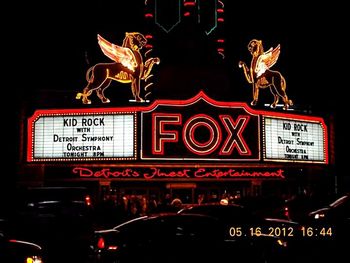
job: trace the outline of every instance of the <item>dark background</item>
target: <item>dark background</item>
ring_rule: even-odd
[[[157,31],[157,43],[154,49],[155,54],[160,57],[162,62],[157,69],[162,73],[157,79],[157,90],[166,89],[168,95],[169,88],[161,84],[172,84],[168,77],[177,82],[178,93],[188,97],[191,92],[186,86],[190,78],[196,79],[191,85],[195,94],[200,89],[206,89],[204,78],[211,80],[209,75],[193,78],[192,74],[199,75],[198,70],[214,69],[213,75],[223,73],[216,80],[222,81],[223,89],[215,88],[216,97],[247,100],[246,95],[239,99],[239,94],[248,90],[249,100],[251,93],[241,71],[237,66],[239,59],[249,63],[251,58],[246,48],[249,41],[254,38],[263,40],[265,50],[281,43],[281,54],[275,68],[283,73],[287,81],[289,96],[299,105],[323,109],[337,106],[343,83],[345,70],[342,61],[346,60],[347,51],[344,38],[345,30],[345,17],[341,14],[342,6],[328,4],[313,6],[302,5],[296,2],[279,5],[266,2],[259,5],[251,3],[247,4],[225,0],[225,15],[224,36],[226,40],[226,59],[221,61],[212,49],[213,42],[197,24],[181,23],[168,34],[163,31]],[[88,67],[98,62],[111,61],[103,55],[98,46],[96,35],[100,34],[113,43],[121,44],[125,32],[137,31],[142,33],[147,31],[144,15],[144,0],[102,2],[96,1],[88,4],[74,6],[64,2],[52,2],[46,5],[31,3],[14,8],[14,12],[4,24],[5,28],[3,53],[9,66],[8,73],[11,77],[11,86],[5,89],[11,96],[13,89],[24,95],[30,94],[34,90],[52,90],[77,92],[86,85],[85,74]],[[184,73],[182,79],[168,72],[170,68]]]
[[[161,65],[155,65],[152,98],[188,98],[203,90],[211,97],[217,100],[251,102],[251,89],[238,66],[239,59],[249,63],[251,58],[246,46],[252,38],[262,39],[265,49],[281,44],[281,54],[274,69],[278,70],[285,76],[287,83],[287,93],[298,109],[310,110],[317,115],[335,116],[335,127],[336,171],[338,175],[348,176],[345,165],[348,146],[346,127],[348,116],[348,83],[347,73],[349,53],[346,24],[347,18],[345,13],[347,9],[334,1],[314,4],[294,1],[273,3],[265,1],[259,4],[226,0],[224,33],[226,58],[222,60],[215,54],[212,42],[198,25],[189,23],[181,23],[168,34],[158,31],[154,54],[161,58]],[[3,71],[1,85],[2,93],[3,167],[0,200],[6,200],[7,192],[12,190],[16,180],[16,170],[19,160],[20,122],[22,105],[28,103],[37,108],[54,107],[87,107],[74,99],[77,92],[81,91],[86,84],[85,71],[96,62],[110,62],[99,49],[96,37],[98,33],[115,44],[121,44],[125,32],[147,32],[147,27],[144,18],[144,0],[126,1],[94,1],[87,4],[60,1],[16,3],[11,3],[8,9],[3,9],[2,26],[3,32],[2,43]],[[111,106],[119,106],[131,98],[130,88],[118,85],[116,89],[110,88],[105,92],[112,100]],[[259,107],[273,100],[268,90],[260,94]],[[102,106],[97,99],[92,97],[94,106]]]

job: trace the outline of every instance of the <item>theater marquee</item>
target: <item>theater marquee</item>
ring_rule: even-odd
[[[38,110],[28,120],[28,139],[27,162],[65,161],[137,161],[138,168],[147,163],[167,163],[171,165],[173,161],[179,163],[183,161],[194,164],[198,161],[228,164],[241,162],[260,163],[271,161],[317,163],[328,163],[327,128],[322,118],[281,112],[262,111],[251,109],[246,103],[214,101],[201,91],[194,97],[187,100],[159,100],[147,106],[122,107],[90,109]]]
[[[29,130],[32,130],[29,134],[29,141],[31,145],[28,147],[29,153],[29,161],[85,160],[94,159],[104,160],[115,159],[136,159],[136,154],[135,147],[136,117],[134,113],[121,113],[107,114],[97,113],[91,114],[87,113],[73,114],[66,113],[60,114],[50,114],[40,113],[29,121]]]
[[[204,160],[227,161],[256,161],[260,160],[260,144],[259,115],[251,111],[246,104],[231,102],[223,103],[212,100],[203,93],[187,101],[176,101],[156,104],[149,110],[141,112],[142,144],[141,159],[148,160]]]
[[[286,118],[266,117],[264,119],[264,159],[269,160],[292,161],[317,162],[326,163],[327,148],[326,145],[326,131],[323,122],[317,119],[308,119],[302,120]]]

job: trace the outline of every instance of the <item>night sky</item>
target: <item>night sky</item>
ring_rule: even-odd
[[[273,3],[264,1],[260,5],[226,0],[224,33],[226,56],[224,60],[217,57],[211,40],[205,36],[198,25],[181,23],[168,34],[158,31],[156,45],[153,51],[161,58],[161,63],[154,68],[153,98],[188,98],[203,90],[210,96],[218,100],[251,102],[251,88],[244,78],[242,70],[237,67],[240,59],[250,64],[251,56],[247,49],[248,42],[254,38],[263,40],[265,50],[281,44],[281,55],[273,69],[280,71],[286,79],[288,96],[293,100],[298,108],[311,109],[317,114],[333,114],[337,121],[337,151],[342,152],[346,149],[345,133],[342,120],[347,117],[347,98],[344,94],[349,85],[346,79],[346,62],[349,56],[348,45],[344,39],[346,32],[346,24],[345,8],[334,2],[322,5],[319,1],[316,6],[303,1],[299,2],[295,1]],[[3,97],[3,109],[9,113],[7,122],[5,146],[7,155],[5,162],[15,166],[18,159],[18,150],[16,146],[19,140],[18,119],[22,103],[29,101],[36,97],[43,98],[37,107],[61,106],[82,107],[81,102],[74,99],[76,93],[82,90],[86,84],[85,75],[86,70],[95,63],[111,61],[99,49],[96,36],[100,34],[115,44],[121,44],[125,32],[137,31],[143,33],[147,30],[144,20],[144,0],[130,0],[126,1],[98,1],[84,5],[76,3],[60,1],[50,1],[45,4],[30,2],[23,4],[18,3],[9,10],[9,18],[3,22],[3,50],[2,55],[5,59],[5,72],[2,83]],[[113,100],[111,106],[118,106],[131,98],[130,87],[112,83],[116,88],[109,87],[107,93]],[[271,103],[272,97],[267,89],[260,92],[261,103]],[[346,159],[342,154],[337,155],[341,168]],[[96,96],[93,101],[101,106]]]
[[[277,63],[273,69],[278,70],[284,75],[287,81],[287,92],[297,105],[322,109],[335,106],[342,89],[342,68],[340,64],[345,54],[341,32],[345,27],[345,18],[338,14],[341,6],[303,6],[295,2],[281,6],[265,2],[261,6],[249,4],[235,3],[237,1],[225,1],[225,22],[223,35],[226,41],[226,56],[224,61],[216,56],[211,38],[205,35],[198,25],[181,23],[168,34],[158,31],[154,53],[160,57],[162,62],[156,69],[155,89],[158,97],[169,96],[169,85],[175,85],[176,93],[181,97],[187,97],[201,89],[207,90],[214,97],[233,100],[250,101],[251,97],[250,86],[246,83],[241,70],[237,66],[239,59],[249,63],[251,58],[246,46],[251,39],[255,38],[263,40],[265,50],[281,43],[281,54]],[[10,87],[27,93],[36,90],[72,91],[73,95],[86,85],[85,74],[86,70],[95,63],[111,61],[101,53],[95,35],[100,34],[115,44],[121,44],[125,32],[136,31],[143,33],[147,31],[144,18],[144,1],[134,0],[132,1],[119,1],[105,3],[97,2],[93,4],[75,7],[60,1],[51,3],[46,6],[32,4],[16,9],[5,37],[5,55],[12,66],[9,74],[15,76]],[[213,72],[203,77],[199,71]]]

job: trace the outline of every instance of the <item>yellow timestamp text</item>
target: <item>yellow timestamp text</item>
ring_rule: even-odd
[[[334,233],[332,232],[334,232],[332,227],[313,227],[309,226],[305,227],[304,226],[300,228],[302,236],[305,237],[332,237]]]
[[[229,228],[229,236],[233,238],[246,237],[253,237],[270,236],[284,238],[292,238],[296,237],[307,238],[328,237],[332,237],[334,233],[332,227],[322,227],[300,226],[266,226],[262,227],[258,226],[250,227],[241,227],[233,226]]]

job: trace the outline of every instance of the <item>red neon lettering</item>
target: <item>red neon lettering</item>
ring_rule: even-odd
[[[102,177],[107,178],[114,177],[112,178],[127,177],[139,177],[140,175],[138,172],[131,169],[127,169],[112,171],[108,168],[102,169],[98,171],[92,171],[91,169],[79,167],[75,167],[72,171],[73,173],[77,174],[81,177],[93,177],[98,178]]]
[[[188,172],[191,170],[185,169],[176,171],[172,171],[166,172],[162,171],[158,168],[151,168],[151,172],[149,173],[144,173],[143,175],[145,179],[160,178],[189,178],[190,176],[189,177]]]
[[[284,174],[284,170],[280,169],[276,172],[262,171],[260,172],[256,171],[250,172],[243,170],[238,171],[234,169],[230,169],[226,170],[215,169],[208,171],[204,168],[198,168],[194,173],[194,177],[197,178],[222,178],[229,177],[227,178],[242,177],[249,177],[253,178],[260,177],[264,178],[269,177],[285,178],[283,172]]]
[[[93,171],[87,168],[86,168],[77,167],[73,168],[72,172],[75,174],[79,174],[79,177],[92,177],[93,175]]]
[[[224,169],[213,168],[213,169],[206,168],[190,169],[177,169],[169,170],[165,169],[165,171],[160,168],[152,167],[147,172],[142,169],[133,169],[129,168],[118,170],[112,170],[109,168],[104,168],[100,170],[94,171],[88,168],[76,167],[72,170],[74,174],[79,174],[80,177],[94,177],[98,178],[102,177],[107,178],[138,178],[142,177],[146,179],[163,179],[186,178],[194,178],[198,179],[203,178],[213,178],[217,179],[224,178],[237,178],[241,177],[250,178],[285,178],[284,174],[284,170],[280,169],[276,171],[253,171],[237,170],[232,168]]]
[[[219,154],[224,155],[230,155],[235,147],[238,151],[240,155],[251,155],[251,152],[244,139],[242,135],[243,132],[250,118],[250,116],[238,116],[236,122],[233,120],[231,116],[227,115],[220,115],[220,118],[225,127],[227,132],[228,132],[228,136],[225,141],[221,149]]]
[[[198,115],[194,116],[187,121],[184,126],[183,131],[183,140],[186,147],[192,152],[198,155],[206,155],[211,153],[216,150],[219,145],[221,141],[221,130],[218,123],[214,119],[207,115],[203,114]],[[208,140],[204,142],[201,142],[195,138],[195,130],[200,127],[204,127],[208,129],[210,135]]]
[[[178,142],[178,132],[174,130],[166,130],[164,126],[172,124],[175,125],[181,125],[182,121],[181,116],[180,114],[170,114],[154,113],[152,117],[152,129],[153,133],[152,138],[152,150],[153,154],[159,154],[163,155],[164,153],[164,143],[167,142]]]

